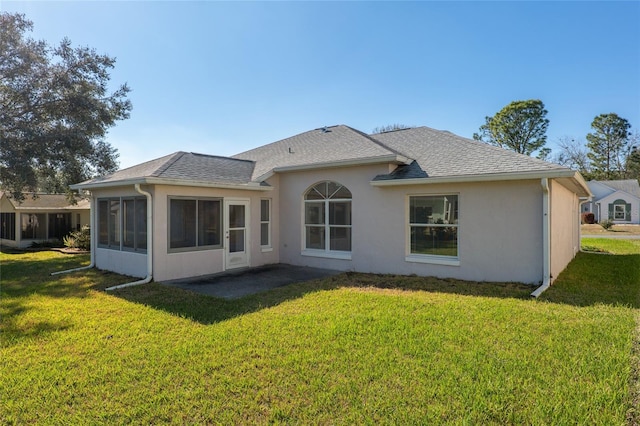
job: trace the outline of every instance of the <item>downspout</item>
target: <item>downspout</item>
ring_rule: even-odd
[[[92,193],[90,204],[90,242],[91,246],[90,251],[90,264],[87,266],[60,271],[53,272],[50,274],[51,276],[89,269],[93,268],[95,265],[95,254],[96,242],[94,224],[94,215],[96,214],[95,205],[95,199]]]
[[[550,225],[549,202],[549,185],[548,178],[542,178],[541,182],[543,193],[543,230],[543,281],[541,286],[531,293],[531,296],[536,298],[540,296],[545,290],[549,288],[551,284],[550,263],[551,258],[550,255]]]
[[[147,276],[143,279],[136,281],[122,284],[106,288],[105,291],[109,291],[148,283],[152,280],[153,276],[153,222],[153,210],[152,195],[148,192],[141,189],[140,184],[135,184],[135,190],[139,193],[146,196],[147,202]]]

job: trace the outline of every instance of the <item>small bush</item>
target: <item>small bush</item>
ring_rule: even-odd
[[[90,230],[89,226],[85,225],[78,231],[73,231],[63,238],[64,247],[83,250],[90,250]]]
[[[594,213],[588,212],[583,212],[582,215],[581,219],[582,224],[594,224],[595,222],[595,217]]]
[[[605,230],[609,230],[613,226],[614,222],[609,219],[603,220],[605,221],[600,222],[600,224]]]

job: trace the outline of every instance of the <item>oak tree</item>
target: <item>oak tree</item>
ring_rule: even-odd
[[[132,105],[127,96],[130,90],[125,83],[110,91],[110,70],[114,67],[115,59],[87,47],[73,47],[67,38],[54,46],[29,37],[34,25],[22,14],[0,13],[0,186],[20,200],[25,191],[67,192],[69,184],[76,183],[96,175],[107,173],[117,169],[117,152],[105,139],[108,129],[118,121],[129,118]]]

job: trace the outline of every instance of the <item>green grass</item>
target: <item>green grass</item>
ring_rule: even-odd
[[[592,252],[601,252],[613,254],[635,254],[640,253],[640,240],[631,240],[603,238],[582,238],[582,250]]]
[[[128,278],[92,270],[50,278],[49,272],[89,263],[86,256],[69,257],[51,252],[25,254],[0,254],[2,334],[0,384],[0,422],[5,424],[240,423],[347,424],[359,423],[441,424],[623,424],[633,405],[632,350],[640,284],[637,274],[640,255],[615,256],[581,253],[540,300],[529,299],[530,287],[514,284],[469,283],[429,278],[344,274],[329,279],[279,288],[265,294],[229,301],[203,296],[154,283],[110,293],[101,290],[107,286],[123,282]]]

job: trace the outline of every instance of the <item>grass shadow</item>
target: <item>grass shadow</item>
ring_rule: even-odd
[[[576,257],[560,275],[551,287],[541,295],[540,299],[551,302],[580,306],[591,306],[602,304],[640,308],[640,254],[620,254],[614,255],[608,254],[579,252]]]
[[[428,277],[368,274],[348,272],[326,278],[286,285],[265,292],[230,300],[201,294],[175,287],[154,283],[116,290],[109,293],[126,300],[155,308],[180,317],[190,319],[205,325],[227,320],[239,316],[276,306],[286,302],[304,297],[309,294],[321,291],[328,291],[340,288],[369,288],[390,289],[406,291],[423,291],[475,296],[527,299],[534,287],[517,283],[494,283],[474,282]]]

